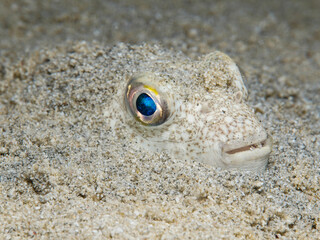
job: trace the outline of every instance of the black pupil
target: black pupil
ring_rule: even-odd
[[[151,116],[155,112],[157,108],[155,103],[151,97],[145,93],[143,93],[137,98],[136,102],[136,106],[138,111],[142,114],[146,116]]]

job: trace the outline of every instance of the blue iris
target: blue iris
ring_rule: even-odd
[[[155,112],[157,108],[155,103],[151,97],[145,93],[142,93],[137,99],[136,104],[137,110],[142,114],[146,116],[150,116],[151,115]]]

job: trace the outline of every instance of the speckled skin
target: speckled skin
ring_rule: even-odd
[[[105,75],[106,82],[112,82],[115,91],[110,98],[110,102],[105,109],[106,125],[115,126],[121,121],[131,140],[141,147],[155,151],[165,151],[174,157],[183,160],[195,160],[211,165],[226,168],[234,168],[256,170],[264,169],[267,163],[268,156],[271,150],[271,140],[255,116],[252,110],[244,101],[247,96],[247,90],[243,83],[242,76],[236,64],[226,55],[217,51],[204,56],[197,61],[193,61],[180,54],[173,54],[157,47],[151,47],[147,45],[129,48],[123,45],[119,45],[106,54],[111,59],[117,59],[116,64],[112,64],[112,72],[118,74]],[[168,100],[170,115],[166,122],[158,126],[145,126],[135,119],[124,106],[125,87],[127,82],[134,77],[157,89]]]
[[[111,145],[121,142],[136,154],[146,151],[152,153],[157,152],[166,153],[173,158],[183,161],[197,161],[217,167],[259,170],[265,168],[271,148],[270,140],[251,109],[243,100],[248,96],[240,73],[234,62],[227,56],[220,52],[211,53],[194,62],[183,54],[165,50],[157,46],[134,46],[122,44],[105,48],[80,42],[63,51],[51,50],[41,50],[32,54],[25,65],[24,60],[8,70],[7,78],[23,79],[19,88],[6,91],[7,97],[19,107],[2,109],[4,114],[12,115],[16,112],[25,116],[24,118],[10,118],[11,124],[22,126],[21,140],[25,133],[31,139],[40,139],[54,149],[75,139],[96,139],[106,151],[113,151]],[[125,100],[126,85],[134,77],[145,81],[163,95],[168,103],[169,117],[164,123],[158,126],[145,126],[130,114],[126,107]],[[68,145],[75,152],[83,153],[87,146],[85,141]],[[58,125],[52,126],[51,120],[59,121]],[[95,119],[95,124],[91,125],[89,119]],[[31,160],[26,158],[27,164],[32,164]],[[11,149],[5,151],[13,152],[19,150]],[[81,60],[85,55],[86,61]]]

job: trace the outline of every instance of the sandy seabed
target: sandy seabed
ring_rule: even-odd
[[[320,239],[320,27],[319,1],[171,1],[43,1],[0,1],[0,232],[0,239],[265,239]],[[100,67],[96,57],[120,41],[129,44],[158,44],[174,52],[181,51],[192,59],[216,49],[230,54],[241,67],[246,76],[250,104],[255,108],[257,115],[273,138],[274,146],[266,171],[262,173],[253,173],[221,170],[198,163],[175,159],[165,153],[152,153],[145,151],[134,151],[127,140],[108,135],[108,127],[103,125],[103,93],[93,84],[72,81],[75,65],[70,55],[81,65],[77,73],[96,80],[96,69]],[[45,74],[49,75],[58,71],[69,77],[58,81],[75,86],[73,94],[60,97],[54,78],[40,78]],[[53,105],[58,113],[50,115]]]

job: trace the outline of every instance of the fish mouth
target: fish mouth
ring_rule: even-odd
[[[263,140],[263,141],[253,144],[240,147],[225,151],[226,154],[235,154],[246,151],[252,151],[258,148],[262,148],[262,147],[266,146],[267,139]]]
[[[251,144],[245,145],[225,144],[222,149],[223,161],[224,165],[228,168],[232,168],[249,169],[247,170],[256,169],[264,169],[267,164],[269,155],[272,149],[272,138],[269,136],[264,139]]]

